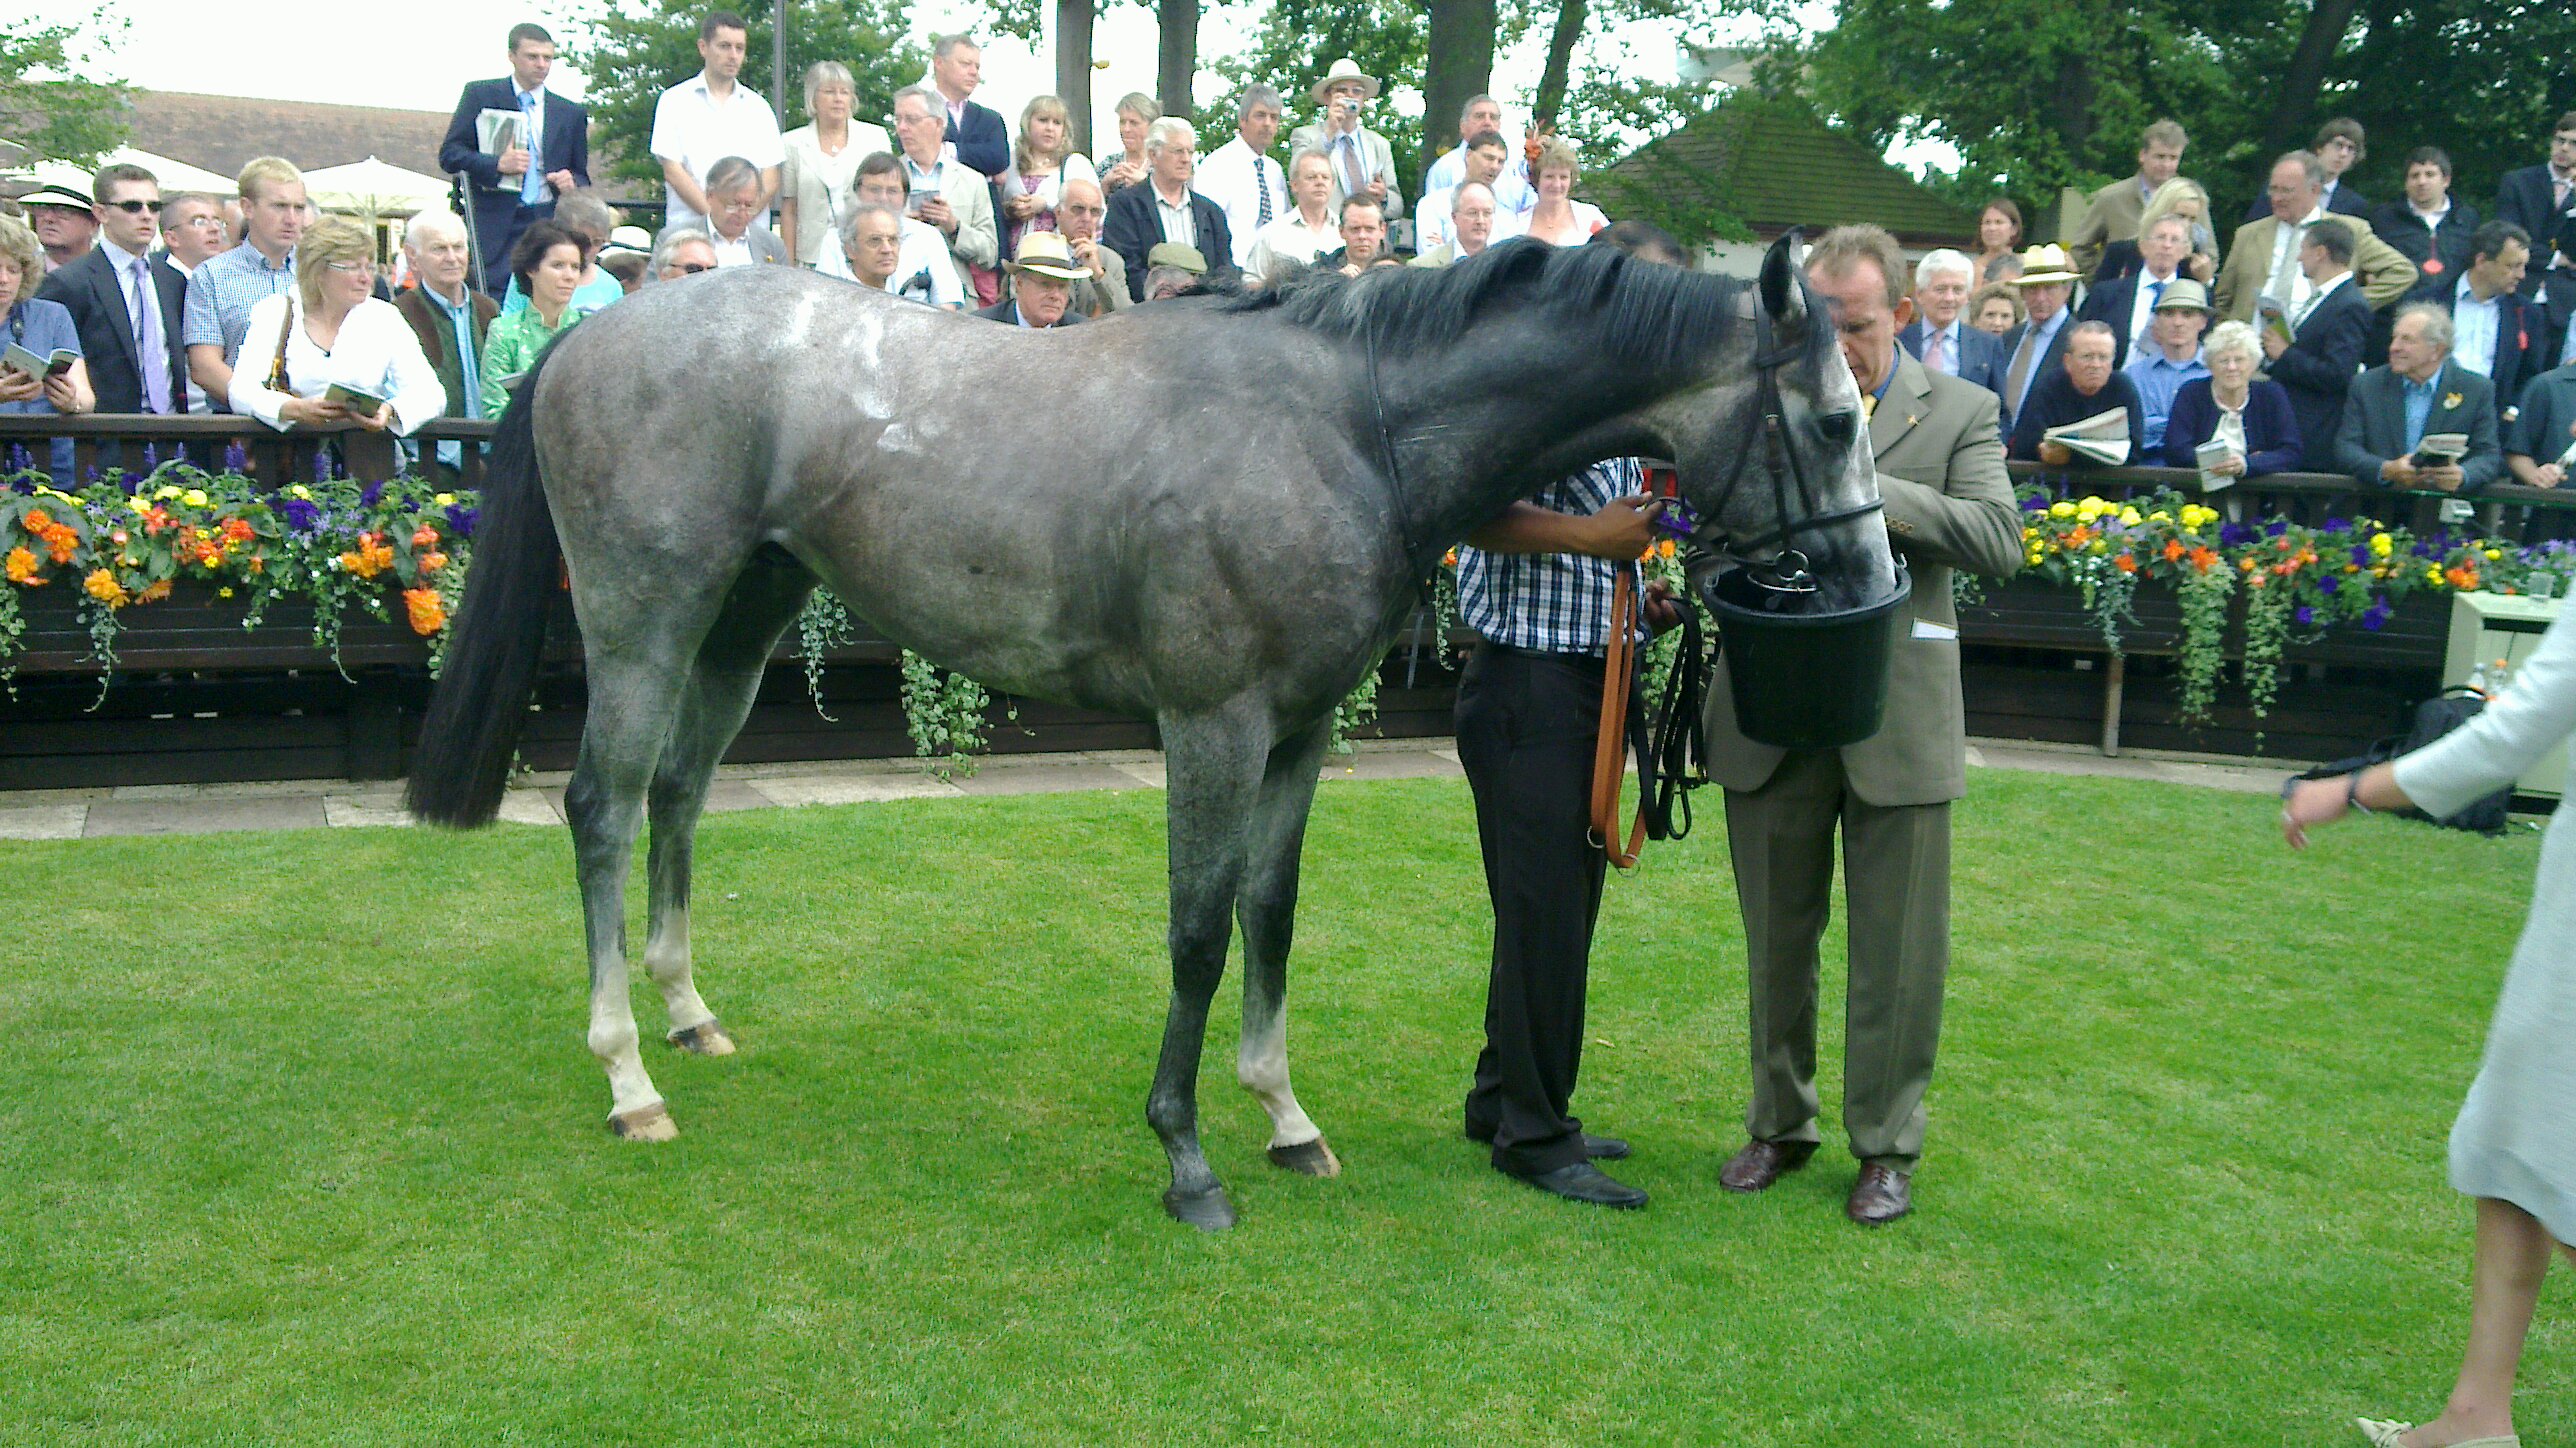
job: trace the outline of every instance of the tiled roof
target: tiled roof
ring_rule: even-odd
[[[1707,207],[1726,212],[1761,233],[1867,222],[1879,224],[1910,244],[1965,244],[1974,238],[1974,216],[1891,165],[1867,143],[1833,127],[1795,102],[1737,90],[1707,114],[1641,148],[1591,181],[1615,216],[1620,189],[1643,187],[1702,196]]]
[[[255,156],[280,155],[307,171],[360,161],[371,155],[397,166],[432,175],[441,173],[437,153],[449,119],[446,113],[139,90],[132,95],[131,144],[230,176]]]

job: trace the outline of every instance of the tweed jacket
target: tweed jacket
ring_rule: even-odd
[[[2267,283],[2280,223],[2276,217],[2268,216],[2238,228],[2212,288],[2212,303],[2223,318],[2251,322],[2256,314],[2256,300]],[[2330,213],[2327,218],[2344,222],[2355,231],[2356,246],[2351,268],[2357,283],[2372,309],[2384,308],[2406,294],[2418,281],[2418,271],[2405,255],[2376,236],[2363,217]]]
[[[2354,381],[2345,399],[2342,421],[2336,433],[2335,470],[2351,474],[2364,487],[2387,487],[2379,474],[2382,463],[2407,453],[2402,380],[2390,366],[2371,368]],[[2459,491],[2466,495],[2504,475],[2492,383],[2446,359],[2433,382],[2433,397],[2423,434],[2458,433],[2466,435],[2470,451],[2459,460],[2464,479]]]
[[[1896,644],[1883,726],[1876,736],[1839,751],[1854,794],[1880,807],[1943,803],[1965,792],[1965,724],[1951,575],[1954,567],[1997,579],[2011,575],[2023,562],[2021,520],[2004,463],[1997,396],[1983,388],[1932,372],[1899,348],[1894,376],[1872,417],[1869,430],[1891,543],[1911,569],[1913,628]],[[1736,724],[1723,660],[1711,681],[1706,716],[1711,777],[1729,790],[1757,790],[1771,778],[1785,751],[1745,739]],[[1691,571],[1695,588],[1717,564],[1704,551],[1694,556]]]

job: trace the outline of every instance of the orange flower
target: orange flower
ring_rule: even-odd
[[[147,604],[159,601],[169,596],[173,588],[172,580],[164,579],[153,582],[146,586],[137,597],[138,602]]]
[[[2168,563],[2181,561],[2186,552],[2183,544],[2177,539],[2168,539],[2162,550],[2162,556]]]
[[[120,606],[128,601],[128,595],[111,571],[104,568],[93,570],[84,580],[84,591],[90,596],[113,607]]]
[[[435,634],[445,625],[446,617],[441,600],[435,590],[427,588],[414,588],[403,593],[410,623],[417,634],[424,636]]]
[[[2219,556],[2213,549],[2204,546],[2191,549],[2188,559],[2197,571],[2205,573],[2220,562]]]
[[[6,576],[9,582],[29,586],[42,586],[47,580],[35,576],[38,562],[35,554],[24,546],[11,548],[6,557]]]
[[[22,526],[29,534],[42,538],[47,537],[53,528],[58,526],[42,508],[29,510],[23,517]]]
[[[438,541],[438,535],[434,525],[423,524],[413,533],[411,541],[414,549],[429,549],[434,547]]]
[[[221,531],[226,538],[237,544],[250,542],[255,536],[255,530],[246,520],[239,517],[232,517],[224,520],[221,526]]]
[[[2115,567],[2124,573],[2135,573],[2138,569],[2137,561],[2132,554],[2124,552],[2116,557],[2113,561]]]
[[[419,569],[426,573],[433,573],[445,567],[449,560],[443,552],[431,551],[419,555],[418,562]]]
[[[143,520],[147,536],[155,536],[172,527],[174,521],[163,507],[154,504],[144,515]]]

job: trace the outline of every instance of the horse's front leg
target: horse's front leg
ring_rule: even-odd
[[[1267,1156],[1276,1165],[1314,1177],[1336,1176],[1341,1165],[1291,1089],[1286,1044],[1285,1003],[1287,964],[1293,936],[1303,838],[1330,732],[1330,716],[1274,749],[1250,826],[1248,861],[1238,900],[1246,957],[1241,1033],[1237,1067],[1238,1080],[1262,1105],[1275,1126]]]
[[[1168,801],[1169,939],[1174,984],[1147,1116],[1170,1157],[1171,1183],[1162,1200],[1172,1216],[1208,1231],[1232,1227],[1236,1217],[1224,1189],[1205,1159],[1197,1135],[1196,1086],[1210,1003],[1222,976],[1232,932],[1234,907],[1245,870],[1250,819],[1261,787],[1269,745],[1267,722],[1247,703],[1206,714],[1162,717],[1160,724],[1167,756]]]

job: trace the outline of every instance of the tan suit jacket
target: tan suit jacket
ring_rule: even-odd
[[[2000,399],[1986,388],[1930,372],[1899,347],[1896,374],[1871,418],[1870,436],[1891,542],[1911,568],[1913,618],[1948,637],[1928,638],[1914,628],[1896,644],[1883,727],[1874,737],[1839,751],[1852,789],[1865,803],[1883,807],[1948,802],[1965,794],[1965,731],[1951,574],[1954,567],[1999,580],[2015,572],[2023,560],[2020,514],[2012,492],[1999,431]],[[1746,739],[1736,725],[1723,658],[1711,683],[1706,716],[1711,777],[1730,791],[1759,790],[1777,769],[1785,751]],[[1695,561],[1693,583],[1714,561]]]
[[[2134,239],[2139,231],[2145,200],[2140,191],[2138,177],[2131,175],[2097,190],[2088,197],[2085,215],[2065,240],[2078,270],[2089,277],[2098,266],[2104,249],[2108,242]]]
[[[2280,224],[2276,217],[2267,216],[2238,228],[2213,286],[2213,303],[2223,318],[2250,322],[2255,318],[2256,301],[2268,281]],[[2418,280],[2417,268],[2400,252],[2375,236],[2363,218],[2330,212],[2327,218],[2352,226],[2357,239],[2353,264],[2354,280],[2374,309],[2385,309],[2405,294]]]

